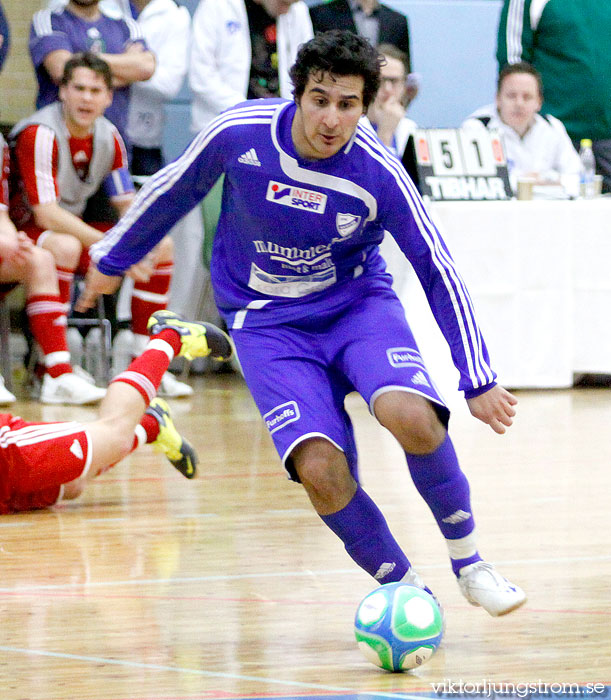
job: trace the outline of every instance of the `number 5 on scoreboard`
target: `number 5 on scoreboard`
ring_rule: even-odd
[[[431,157],[434,175],[439,176],[449,175],[458,176],[465,174],[465,173],[457,129],[435,129],[427,131],[431,153]]]

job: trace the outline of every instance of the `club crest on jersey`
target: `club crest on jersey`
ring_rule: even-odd
[[[273,181],[269,181],[266,197],[267,201],[314,213],[323,214],[326,207],[327,195],[314,191],[296,187]]]
[[[343,237],[349,236],[351,234],[358,228],[361,220],[361,216],[347,213],[337,213],[336,218],[336,225],[338,233]]]

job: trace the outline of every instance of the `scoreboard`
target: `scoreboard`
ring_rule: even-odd
[[[403,158],[403,162],[422,195],[434,200],[506,200],[512,197],[505,154],[500,134],[494,130],[480,129],[417,129],[408,144]]]

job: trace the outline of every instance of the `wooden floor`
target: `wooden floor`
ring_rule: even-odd
[[[447,629],[443,645],[430,662],[414,674],[388,674],[365,662],[356,646],[351,628],[356,605],[375,584],[351,562],[337,539],[319,522],[300,487],[287,481],[268,436],[240,379],[232,376],[195,377],[196,397],[171,403],[178,426],[200,450],[201,478],[189,483],[148,446],[100,478],[81,500],[47,511],[0,518],[0,700],[207,700],[250,697],[340,694],[405,697],[442,682],[611,683],[611,434],[611,389],[519,393],[519,419],[508,434],[501,438],[460,410],[453,419],[451,431],[463,465],[470,478],[482,553],[529,593],[528,604],[514,614],[497,620],[464,602],[447,564],[445,547],[432,518],[410,482],[401,453],[356,396],[348,398],[360,446],[362,483],[382,508],[396,536],[446,609]],[[45,407],[27,403],[15,410],[28,419],[60,420],[93,417],[93,409]]]

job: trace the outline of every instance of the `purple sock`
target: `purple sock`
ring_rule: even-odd
[[[320,516],[325,523],[344,543],[346,551],[357,564],[378,581],[385,583],[400,581],[410,567],[410,563],[391,533],[383,515],[373,501],[359,485],[353,498],[343,509],[333,514]]]
[[[448,434],[443,443],[432,453],[424,455],[406,454],[409,470],[416,488],[431,510],[442,533],[447,541],[463,539],[472,534],[474,530],[474,521],[471,511],[469,484],[459,465],[455,450]],[[453,570],[457,574],[460,568],[481,559],[476,549],[469,543],[475,538],[470,538],[464,542],[470,545],[452,547],[452,543],[447,544],[451,550],[459,550],[467,556],[451,557]]]

